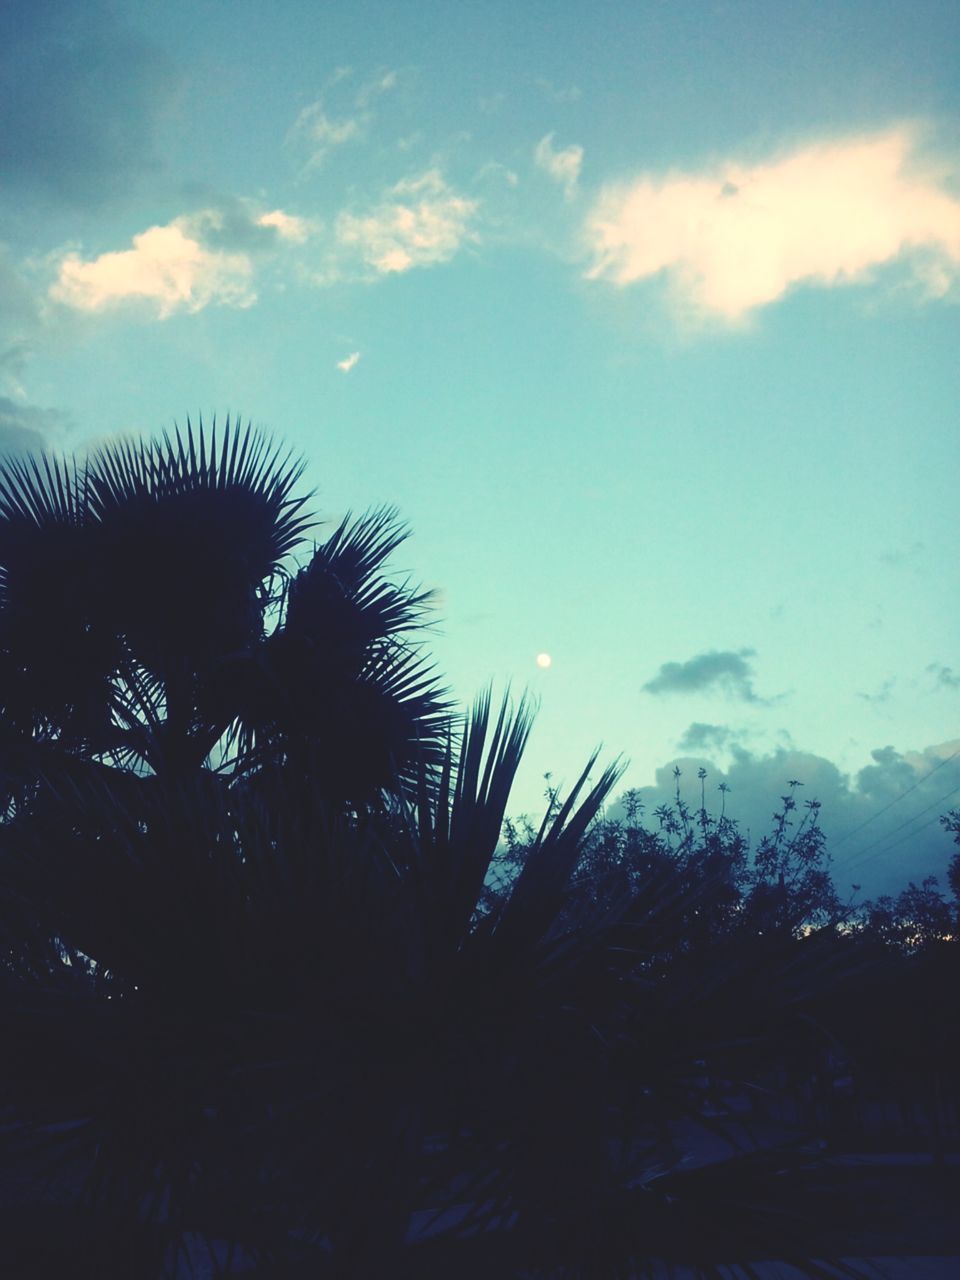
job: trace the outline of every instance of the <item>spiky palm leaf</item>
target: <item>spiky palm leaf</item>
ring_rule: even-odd
[[[249,644],[262,635],[265,584],[280,568],[312,522],[304,509],[307,498],[291,496],[304,466],[251,427],[242,428],[228,419],[218,439],[216,421],[208,435],[202,427],[195,433],[188,419],[186,431],[152,441],[120,440],[99,450],[88,463],[88,506],[100,536],[105,599],[101,602],[142,662],[162,676],[185,663],[192,670],[218,656]]]
[[[238,761],[250,768],[285,765],[354,801],[363,800],[398,781],[407,786],[416,758],[438,759],[451,708],[433,668],[407,636],[422,625],[432,594],[405,583],[391,583],[381,571],[387,558],[408,534],[391,509],[381,509],[359,518],[347,517],[288,584],[279,601],[280,620],[274,631],[260,644],[231,655],[210,671],[199,697],[208,721],[231,734]]]
[[[59,740],[69,747],[88,745],[97,749],[109,734],[112,675],[123,659],[122,637],[102,615],[95,524],[90,515],[85,470],[76,463],[42,456],[0,459],[0,706],[7,733]]]
[[[208,763],[228,774],[283,764],[326,777],[329,793],[353,800],[374,795],[395,778],[407,779],[417,752],[437,757],[449,709],[431,666],[420,658],[408,634],[422,624],[431,594],[385,577],[383,564],[407,534],[391,508],[345,520],[292,577],[286,563],[312,522],[294,488],[303,466],[248,425],[194,430],[188,419],[186,429],[154,441],[118,439],[81,463],[40,458],[0,463],[0,704],[8,750],[0,741],[0,769],[10,759],[5,805],[31,783],[19,780],[33,740],[47,738],[63,752],[93,754],[123,768],[192,772]]]

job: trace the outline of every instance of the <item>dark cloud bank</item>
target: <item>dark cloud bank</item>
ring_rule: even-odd
[[[165,53],[116,21],[109,5],[95,2],[81,5],[55,0],[8,0],[0,6],[0,99],[3,103],[3,125],[0,131],[0,176],[6,186],[42,191],[71,203],[96,205],[127,190],[132,181],[159,167],[157,140],[159,124],[178,90],[179,77]]]
[[[700,809],[699,768],[706,769],[706,808],[717,815],[723,798],[727,816],[735,818],[754,843],[771,829],[771,818],[794,778],[804,785],[796,787],[797,815],[804,815],[804,801],[817,800],[821,803],[819,821],[827,836],[835,882],[842,898],[850,895],[852,883],[862,885],[861,898],[899,892],[911,880],[917,883],[930,874],[937,875],[946,890],[945,870],[956,847],[938,822],[941,814],[960,805],[960,738],[907,756],[888,746],[872,752],[872,763],[851,777],[822,756],[784,747],[766,755],[755,754],[738,743],[736,732],[721,725],[693,723],[684,736],[682,749],[690,753],[673,758],[657,771],[655,785],[637,789],[647,826],[656,827],[655,808],[673,801],[677,783],[673,769],[680,768],[680,793],[692,809]],[[715,753],[729,755],[730,761],[723,769],[715,764]],[[623,816],[620,801],[608,812],[610,817]],[[718,791],[721,783],[728,788],[725,797]]]

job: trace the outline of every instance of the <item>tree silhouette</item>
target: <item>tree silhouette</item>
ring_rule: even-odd
[[[291,496],[303,467],[254,430],[228,424],[221,433],[186,430],[153,442],[114,441],[80,464],[47,457],[6,460],[0,467],[0,705],[7,747],[7,803],[30,784],[31,771],[85,759],[140,774],[189,774],[205,767],[230,778],[268,768],[314,768],[315,777],[353,799],[401,778],[416,756],[436,757],[446,724],[444,696],[428,666],[407,639],[429,605],[429,593],[384,580],[381,567],[406,534],[393,512],[385,508],[355,520],[348,517],[298,570],[290,559],[312,525],[303,497]]]

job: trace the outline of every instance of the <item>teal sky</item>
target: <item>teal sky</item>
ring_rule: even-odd
[[[759,827],[790,777],[802,778],[852,867],[870,866],[878,888],[940,868],[951,850],[935,816],[960,798],[960,672],[956,558],[960,317],[960,9],[953,3],[402,3],[8,3],[0,21],[0,448],[82,448],[99,439],[229,412],[262,424],[306,455],[321,514],[395,503],[414,531],[397,564],[440,592],[439,630],[430,647],[462,700],[489,681],[535,692],[542,707],[514,809],[539,808],[544,771],[570,782],[596,742],[632,761],[626,780],[654,801],[675,760],[734,782],[727,808]]]

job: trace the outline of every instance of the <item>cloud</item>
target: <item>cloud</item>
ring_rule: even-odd
[[[444,181],[438,170],[432,168],[419,177],[400,181],[389,191],[387,199],[362,216],[343,211],[336,220],[335,237],[341,249],[357,254],[379,275],[401,273],[413,268],[436,265],[452,258],[466,239],[474,238],[470,225],[478,207],[477,202],[458,195]]]
[[[339,67],[329,78],[320,97],[301,111],[288,135],[288,143],[307,152],[306,171],[321,167],[333,152],[347,144],[362,141],[376,116],[370,107],[381,96],[397,87],[399,76],[395,70],[381,71],[362,84],[354,96],[352,106],[349,111],[338,116],[331,115],[326,104],[326,97],[330,90],[353,77],[353,68]]]
[[[256,296],[252,288],[252,262],[247,254],[205,249],[188,218],[179,218],[164,226],[155,226],[133,237],[131,249],[104,253],[88,262],[69,252],[60,263],[58,277],[50,291],[53,298],[77,310],[94,312],[131,299],[149,302],[156,307],[158,318],[165,318],[180,310],[196,313],[212,303],[241,307],[252,305]]]
[[[377,73],[362,85],[357,94],[355,99],[357,107],[365,108],[382,95],[395,89],[399,82],[399,73],[395,70],[385,70]]]
[[[222,208],[206,209],[180,216],[164,226],[154,226],[134,236],[131,248],[104,253],[86,262],[75,252],[67,253],[59,263],[57,279],[50,290],[51,297],[75,309],[88,312],[99,311],[122,302],[137,300],[151,303],[160,319],[179,311],[197,312],[212,304],[246,308],[255,301],[253,257],[285,246],[302,244],[314,230],[312,223],[278,209],[259,214],[247,200],[227,200]]]
[[[553,180],[563,187],[566,199],[571,199],[575,193],[580,174],[584,152],[583,147],[575,144],[560,150],[555,150],[552,145],[555,134],[551,132],[543,137],[536,146],[534,153],[535,164]]]
[[[681,795],[692,808],[700,808],[699,767],[707,769],[706,794],[708,812],[720,812],[720,784],[726,788],[724,807],[727,816],[737,820],[754,845],[771,830],[771,817],[793,778],[799,780],[794,817],[802,818],[807,800],[821,802],[819,821],[826,834],[835,884],[842,898],[850,896],[852,882],[862,885],[862,897],[899,892],[911,880],[918,883],[928,874],[938,875],[945,886],[945,870],[956,847],[939,824],[938,817],[956,803],[956,792],[960,790],[960,739],[912,752],[900,752],[889,746],[872,751],[872,762],[850,778],[827,758],[792,748],[780,748],[766,755],[756,754],[733,743],[730,764],[721,770],[708,754],[680,755],[656,771],[654,785],[636,789],[649,826],[656,827],[655,808],[673,802],[676,784],[673,768],[681,768]]]
[[[753,649],[744,649],[737,651],[712,651],[697,655],[685,662],[669,662],[662,665],[655,677],[642,686],[643,691],[656,695],[720,690],[730,696],[748,702],[757,703],[765,701],[754,692],[752,667],[745,659],[756,655]]]
[[[879,704],[887,702],[891,697],[897,682],[895,677],[891,677],[884,681],[880,687],[874,692],[858,692],[857,697],[870,703]]]
[[[320,167],[332,152],[346,143],[361,138],[367,123],[367,118],[362,116],[335,120],[328,115],[321,102],[316,102],[302,110],[291,131],[290,139],[306,147],[309,153],[306,168],[311,169]]]
[[[48,1],[0,5],[0,98],[4,105],[0,144],[0,175],[5,185],[42,192],[79,204],[98,205],[126,194],[145,176],[160,169],[159,141],[161,123],[174,107],[182,79],[171,60],[160,49],[118,23],[111,6],[94,0],[82,6]]]
[[[354,351],[343,359],[337,362],[336,367],[345,374],[349,373],[356,365],[359,361],[362,354],[358,351]]]
[[[297,244],[305,243],[311,232],[311,227],[308,221],[296,216],[287,214],[281,210],[277,209],[262,215],[257,219],[257,226],[275,228],[280,239]]]
[[[960,676],[951,667],[936,663],[931,663],[926,668],[926,672],[932,675],[938,687],[949,689],[960,689]]]
[[[726,726],[694,721],[686,729],[678,744],[680,749],[685,751],[706,750],[723,751],[742,736],[742,732]]]
[[[877,268],[907,258],[914,278],[928,296],[941,296],[954,286],[960,266],[960,200],[949,192],[946,174],[918,159],[916,133],[905,125],[884,132],[807,145],[757,164],[724,161],[697,172],[642,176],[605,188],[587,218],[585,233],[591,262],[586,275],[622,287],[668,272],[676,299],[695,313],[736,321],[757,308],[774,302],[797,285],[832,286],[870,280]]]

